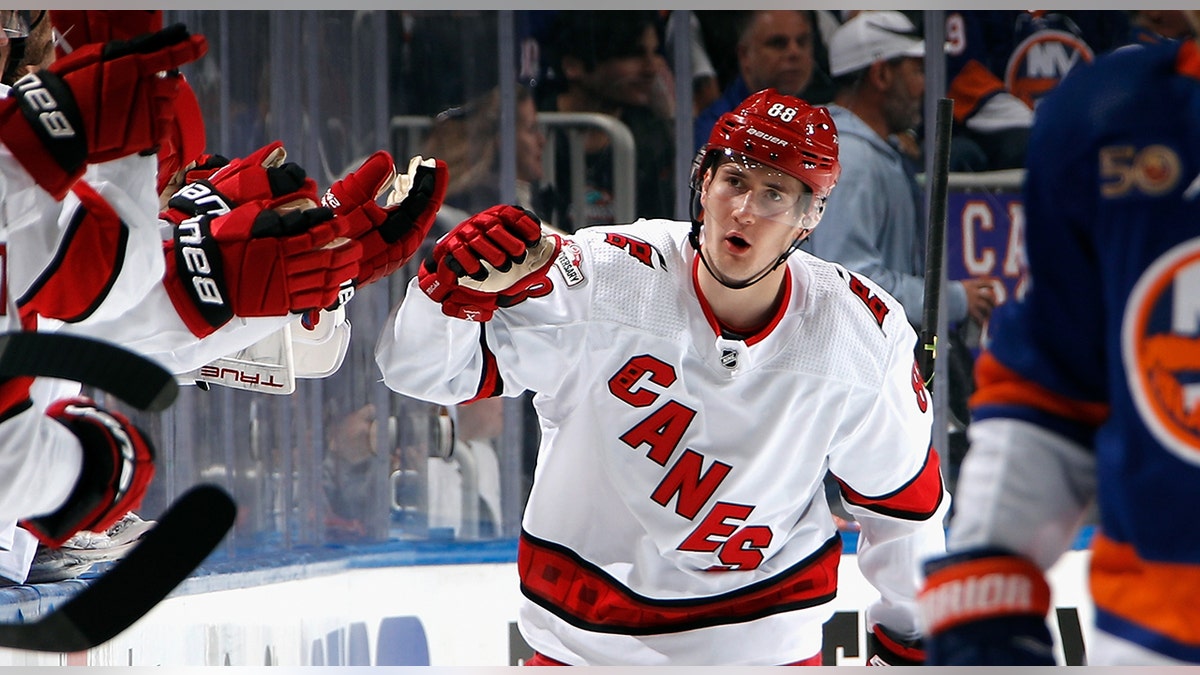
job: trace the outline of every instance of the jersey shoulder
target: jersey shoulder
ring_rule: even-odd
[[[676,336],[686,333],[688,324],[682,298],[690,289],[689,246],[687,236],[691,224],[677,221],[643,219],[630,224],[585,227],[566,239],[563,248],[568,257],[577,261],[577,272],[586,283],[579,283],[579,287],[590,286],[592,318],[662,335]]]
[[[1182,44],[1177,41],[1152,45],[1130,45],[1101,56],[1095,62],[1078,65],[1042,101],[1035,112],[1035,134],[1038,127],[1053,129],[1055,134],[1068,133],[1078,143],[1079,136],[1092,137],[1103,136],[1112,128],[1128,128],[1133,121],[1133,126],[1149,124],[1152,118],[1175,114],[1175,110],[1161,110],[1153,103],[1171,92],[1170,80],[1179,76],[1176,64]]]
[[[844,356],[841,365],[834,367],[835,359],[826,359],[832,369],[831,376],[849,369],[854,371],[857,379],[866,382],[880,382],[898,353],[911,354],[916,344],[916,333],[908,322],[902,305],[879,285],[864,275],[851,271],[839,264],[823,260],[799,250],[790,262],[798,279],[806,279],[807,288],[800,289],[806,295],[802,301],[805,320],[800,332],[805,340],[815,337],[826,344],[828,354]]]

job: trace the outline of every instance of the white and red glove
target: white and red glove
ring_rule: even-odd
[[[57,548],[80,530],[105,531],[129,511],[138,507],[154,474],[155,451],[145,434],[126,417],[118,412],[105,410],[85,396],[55,401],[45,413],[64,425],[79,439],[83,454],[82,468],[76,484],[64,504],[54,512],[25,520],[21,524],[45,544]]]
[[[345,223],[349,236],[362,244],[364,254],[353,282],[357,288],[362,288],[394,272],[410,260],[430,230],[444,200],[449,178],[447,166],[444,161],[418,156],[411,159],[406,173],[398,174],[392,156],[383,150],[372,155],[356,170],[332,185],[322,197],[322,204],[332,209],[339,219]],[[383,207],[375,201],[386,193],[387,198]]]
[[[1029,558],[998,549],[979,549],[956,553],[930,561],[925,565],[926,581],[918,599],[921,613],[928,632],[925,641],[927,652],[926,665],[977,666],[1055,665],[1051,636],[1046,621],[1050,606],[1050,588],[1040,568]]]
[[[86,45],[47,68],[24,76],[15,83],[9,97],[0,102],[0,139],[39,185],[59,200],[83,173],[87,163],[98,163],[139,153],[156,152],[174,117],[173,103],[179,88],[178,68],[203,56],[208,48],[204,36],[190,35],[182,25],[177,25],[132,40]]]
[[[202,155],[194,166],[189,167],[184,173],[184,184],[167,200],[167,207],[159,217],[176,225],[191,217],[206,214],[220,215],[248,202],[279,199],[289,195],[317,202],[317,185],[298,164],[286,161],[287,152],[281,141],[275,141],[242,158],[230,160],[220,155]]]
[[[547,274],[562,245],[558,235],[542,231],[540,219],[532,212],[518,206],[497,204],[463,221],[437,242],[418,270],[419,287],[432,299],[440,304],[445,315],[472,321],[489,321],[496,309],[513,306],[531,297],[539,297],[550,292],[552,286]]]
[[[211,334],[236,316],[247,317],[282,316],[327,307],[335,302],[342,284],[355,276],[363,246],[347,238],[330,210],[323,207],[300,209],[284,208],[295,201],[289,196],[273,202],[249,202],[224,215],[203,214],[184,221],[175,228],[174,240],[166,246],[166,269],[163,282],[178,314],[192,333],[199,337]]]

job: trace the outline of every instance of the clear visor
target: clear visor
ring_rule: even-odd
[[[716,159],[707,188],[709,198],[728,202],[735,211],[747,211],[756,218],[774,220],[790,226],[798,226],[804,223],[814,205],[814,196],[810,188],[795,177],[741,154],[726,150]]]
[[[30,25],[28,11],[14,10],[0,10],[0,44],[4,44],[11,40],[19,40],[29,37]]]

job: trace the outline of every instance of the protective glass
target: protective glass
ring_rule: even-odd
[[[756,218],[777,221],[789,226],[799,226],[812,205],[814,196],[810,188],[796,178],[777,169],[758,162],[744,155],[727,150],[717,158],[707,189],[710,199],[726,200],[732,203],[734,210],[744,209],[750,211]]]

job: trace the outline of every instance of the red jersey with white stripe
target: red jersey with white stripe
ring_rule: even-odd
[[[527,642],[542,654],[572,665],[777,665],[805,659],[821,651],[821,624],[830,617],[841,547],[822,488],[827,468],[839,478],[848,507],[862,525],[858,562],[882,597],[866,611],[868,624],[882,623],[902,635],[917,636],[914,601],[921,559],[944,550],[942,519],[949,502],[940,478],[937,454],[929,449],[932,404],[914,369],[915,336],[899,304],[871,281],[799,251],[789,258],[782,307],[767,328],[745,339],[723,336],[694,279],[703,272],[687,239],[690,223],[644,219],[631,225],[586,228],[567,240],[550,274],[551,293],[497,312],[486,325],[448,317],[413,283],[376,351],[388,387],[410,396],[448,405],[484,396],[534,392],[542,439],[517,556],[524,602],[518,622]]]

